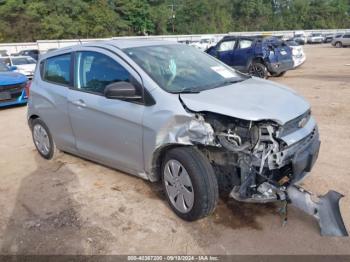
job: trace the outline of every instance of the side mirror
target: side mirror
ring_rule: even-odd
[[[217,58],[219,58],[220,54],[219,50],[218,52],[218,48],[217,46],[213,46],[209,48],[206,52]]]
[[[17,66],[9,66],[10,71],[13,71],[17,70]]]
[[[118,82],[115,82],[110,84],[105,87],[104,93],[105,97],[111,99],[118,99],[132,101],[139,100],[142,98],[139,94],[138,96],[136,88],[132,83],[129,82],[122,81]]]

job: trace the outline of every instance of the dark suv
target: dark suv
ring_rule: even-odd
[[[288,70],[293,69],[292,50],[284,42],[274,37],[255,37],[233,36],[226,36],[214,46],[205,51],[206,52],[238,70],[258,77],[265,78],[269,75],[276,76],[282,76]]]

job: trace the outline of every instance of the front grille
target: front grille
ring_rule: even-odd
[[[301,128],[300,124],[303,118],[304,119],[305,117],[304,124],[306,124],[309,120],[311,115],[311,111],[310,110],[308,111],[296,118],[288,122],[284,125],[282,127],[280,136],[285,136],[294,132]]]
[[[20,83],[22,84],[8,85],[4,85],[0,86],[0,92],[9,92],[11,96],[11,100],[15,100],[19,97],[20,97],[22,93],[24,88],[25,88],[26,83]]]
[[[0,92],[5,91],[15,92],[22,91],[26,84],[27,83],[20,83],[22,84],[8,85],[4,85],[0,86]]]

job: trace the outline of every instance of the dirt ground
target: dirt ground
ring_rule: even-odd
[[[0,111],[0,254],[13,254],[350,254],[350,238],[340,238],[320,237],[318,224],[311,218],[292,208],[289,211],[289,222],[282,228],[276,205],[263,205],[243,204],[230,200],[221,200],[214,214],[199,221],[190,223],[180,220],[168,207],[160,187],[140,179],[61,152],[56,160],[50,161],[43,160],[34,148],[29,130],[26,124],[26,107],[14,107]],[[341,202],[341,207],[346,226],[350,229],[350,68],[350,48],[336,49],[327,44],[318,46],[306,46],[307,62],[296,70],[288,72],[284,77],[270,79],[287,85],[306,97],[312,105],[313,113],[319,124],[322,143],[320,155],[315,167],[304,183],[305,187],[318,194],[324,194],[329,189],[334,189],[346,195]]]

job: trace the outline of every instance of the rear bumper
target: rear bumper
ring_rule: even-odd
[[[289,70],[293,69],[294,65],[294,64],[293,60],[286,60],[288,61],[284,61],[273,63],[266,64],[269,72],[274,74],[278,74]]]
[[[301,57],[293,57],[294,67],[295,68],[296,68],[302,65],[306,60],[306,56],[304,55]]]
[[[309,38],[308,43],[323,43],[324,41],[324,39],[310,39]]]

